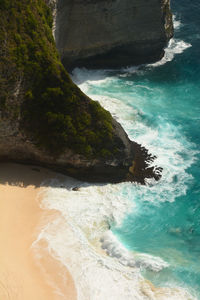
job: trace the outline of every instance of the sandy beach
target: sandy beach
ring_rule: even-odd
[[[77,194],[69,195],[69,191],[64,189],[51,191],[49,200],[55,204],[49,209],[41,209],[40,203],[50,185],[50,179],[58,179],[59,183],[66,182],[66,177],[42,168],[12,164],[0,164],[0,300],[76,300],[78,290],[80,299],[86,300],[91,299],[135,299],[157,299],[162,300],[171,299],[192,299],[188,293],[181,288],[156,287],[149,281],[137,275],[137,269],[133,278],[134,268],[125,270],[129,273],[124,273],[124,266],[120,264],[113,258],[111,263],[110,258],[106,259],[106,253],[98,246],[94,249],[93,244],[81,242],[80,235],[76,235],[70,226],[66,225],[66,220],[60,212],[67,212],[66,219],[73,216],[75,225],[79,226],[78,217],[87,208],[87,222],[82,223],[82,230],[89,228],[98,205],[102,206],[105,200],[109,206],[109,199],[104,200],[105,194],[101,188],[93,187],[84,188]],[[50,226],[49,241],[39,235],[46,225]],[[100,221],[100,228],[93,227],[89,237],[94,236],[95,231],[102,233],[106,230]],[[67,265],[74,277],[67,271]],[[45,184],[41,188],[41,183],[47,180]],[[60,254],[60,261],[52,257],[59,257]],[[94,191],[97,196],[94,202]],[[103,214],[100,218],[104,217],[105,210],[103,209]],[[105,186],[104,192],[110,188]],[[55,220],[59,222],[52,225]],[[111,202],[112,212],[114,207]],[[61,265],[61,260],[66,265]],[[83,199],[87,199],[86,203]],[[90,208],[89,213],[88,204]]]
[[[34,251],[31,246],[36,239],[41,229],[57,212],[42,210],[39,205],[40,199],[39,197],[40,185],[44,179],[53,178],[56,174],[45,169],[29,166],[4,163],[0,165],[0,267],[0,299],[25,300],[44,300],[59,299],[76,300],[76,291],[73,280],[68,271],[49,255],[47,251],[41,247],[40,259],[38,262]],[[60,277],[64,274],[65,280]]]

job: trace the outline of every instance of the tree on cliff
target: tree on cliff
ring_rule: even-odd
[[[71,80],[61,63],[52,34],[52,17],[50,9],[43,0],[14,0],[0,0],[0,87],[0,104],[1,118],[8,118],[18,122],[20,130],[38,146],[56,155],[62,153],[66,147],[70,148],[76,152],[91,157],[112,156],[117,150],[116,146],[113,139],[113,132],[112,119],[110,113],[104,110],[98,103],[91,100],[85,95],[80,90]]]

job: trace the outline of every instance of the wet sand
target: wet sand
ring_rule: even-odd
[[[39,195],[41,182],[45,179],[54,178],[56,174],[45,169],[29,166],[25,166],[14,164],[0,164],[0,267],[0,299],[9,300],[7,299],[18,300],[41,300],[62,299],[73,300],[77,299],[75,286],[72,278],[68,271],[57,261],[52,258],[45,249],[45,245],[40,245],[39,254],[40,258],[38,261],[35,251],[32,247],[33,242],[36,240],[41,228],[56,216],[57,212],[42,210],[39,205],[40,199]]]

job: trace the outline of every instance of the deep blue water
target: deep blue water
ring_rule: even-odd
[[[121,227],[117,227],[113,224],[112,230],[121,242],[131,251],[150,254],[161,258],[170,265],[158,273],[144,268],[143,275],[159,286],[181,286],[186,288],[200,300],[200,157],[199,153],[200,147],[200,4],[199,0],[172,0],[172,6],[176,28],[173,42],[168,49],[168,59],[159,65],[142,66],[138,68],[130,68],[118,71],[97,72],[96,76],[100,81],[88,81],[87,93],[94,96],[102,95],[100,101],[116,116],[125,128],[131,138],[141,143],[158,157],[156,163],[163,167],[163,177],[159,183],[150,183],[147,187],[131,186],[124,187],[122,193],[134,203],[134,209],[125,219]]]

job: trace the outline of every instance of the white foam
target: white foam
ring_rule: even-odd
[[[43,208],[56,210],[60,212],[61,216],[56,218],[43,229],[34,245],[36,250],[42,240],[48,241],[48,250],[55,258],[60,260],[70,271],[74,279],[78,293],[78,300],[158,300],[178,300],[195,299],[183,288],[174,288],[176,284],[169,289],[156,289],[141,276],[141,269],[149,269],[156,272],[168,267],[167,263],[160,258],[143,253],[137,253],[129,251],[119,242],[109,229],[111,223],[119,227],[125,215],[138,208],[135,204],[137,200],[158,202],[167,201],[173,201],[176,197],[186,193],[187,185],[192,179],[191,175],[187,174],[186,169],[193,163],[195,154],[190,143],[180,135],[178,128],[174,128],[171,124],[162,123],[160,128],[149,127],[143,120],[143,112],[132,108],[131,103],[124,104],[121,100],[113,97],[91,94],[91,89],[98,87],[105,87],[112,82],[117,85],[116,77],[112,76],[108,77],[107,71],[89,71],[85,69],[74,69],[73,74],[73,79],[85,93],[102,104],[122,125],[126,130],[130,138],[149,149],[151,153],[157,155],[156,163],[163,168],[163,178],[156,183],[149,180],[147,186],[133,185],[129,182],[116,185],[92,185],[84,184],[68,178],[62,185],[66,188],[58,188],[61,184],[59,181],[52,183],[53,187],[46,190],[42,204]],[[191,45],[176,39],[172,39],[166,51],[165,57],[159,62],[148,66],[157,66],[172,60],[176,54],[180,54]],[[123,70],[120,76],[125,77],[136,72],[144,72],[138,67],[134,67]],[[76,193],[70,189],[75,186],[81,187]],[[179,28],[182,24],[177,22],[174,27]],[[139,88],[149,88],[144,85]],[[180,153],[185,153],[184,159]]]
[[[174,30],[177,31],[184,25],[182,24],[180,19],[179,18],[178,20],[176,15],[173,15],[173,20]]]
[[[149,182],[149,186],[138,186],[134,187],[135,191],[135,195],[139,195],[143,194],[142,201],[154,201],[161,202],[168,201],[173,202],[176,197],[186,194],[188,184],[192,181],[192,176],[185,171],[194,163],[197,152],[198,151],[192,150],[194,148],[193,144],[186,139],[181,133],[178,128],[169,123],[165,119],[164,121],[160,120],[160,125],[158,128],[150,127],[149,124],[144,121],[143,116],[144,115],[142,111],[138,111],[129,105],[124,103],[118,99],[99,95],[89,94],[89,96],[95,100],[99,101],[102,106],[111,112],[111,113],[121,124],[128,134],[129,138],[135,141],[149,149],[149,152],[157,156],[157,158],[153,163],[163,168],[162,177],[160,181],[152,183],[152,180],[146,180]]]
[[[119,224],[128,210],[135,209],[129,200],[130,196],[124,197],[123,192],[123,188],[128,188],[131,183],[126,183],[117,185],[95,186],[90,186],[85,184],[76,192],[71,190],[68,183],[66,182],[66,188],[57,188],[61,184],[57,181],[54,187],[42,191],[44,199],[42,203],[42,207],[59,211],[61,215],[44,227],[33,246],[37,251],[40,244],[43,240],[48,242],[48,249],[49,253],[69,269],[75,282],[78,294],[78,300],[131,300],[160,299],[167,300],[169,295],[174,295],[174,299],[178,300],[189,299],[189,295],[185,289],[163,289],[161,293],[155,288],[142,277],[140,271],[141,268],[148,268],[157,272],[168,265],[159,258],[144,254],[132,253],[124,248],[108,229],[109,222],[114,222]],[[74,181],[72,186],[80,186],[80,182]],[[101,249],[101,244],[109,255],[108,257]],[[62,182],[62,187],[65,183]]]
[[[128,105],[123,104],[120,100],[106,96],[91,95],[115,115],[127,131],[130,137],[147,147],[151,153],[158,155],[157,164],[164,167],[162,180],[157,183],[150,183],[146,186],[134,185],[130,183],[123,183],[115,185],[91,185],[67,178],[65,182],[56,181],[51,183],[53,187],[46,190],[43,194],[44,198],[42,204],[43,208],[56,210],[60,212],[61,216],[51,222],[43,229],[34,245],[36,250],[42,240],[48,241],[48,251],[64,265],[68,268],[74,279],[78,293],[78,300],[143,300],[147,299],[178,300],[193,299],[184,288],[175,288],[176,284],[171,288],[157,289],[143,279],[140,271],[145,268],[157,272],[168,267],[167,263],[160,258],[143,253],[136,253],[128,251],[116,238],[109,229],[110,225],[120,226],[125,215],[133,211],[137,214],[136,200],[157,202],[166,201],[174,201],[175,197],[186,193],[188,183],[192,177],[185,171],[192,163],[194,158],[190,143],[180,135],[179,129],[165,122],[161,123],[160,128],[150,128],[142,118],[142,112],[133,109]],[[191,156],[182,157],[179,152],[188,152]],[[71,191],[74,186],[80,187],[78,191]]]
[[[168,263],[167,263],[160,258],[148,254],[140,253],[135,253],[128,250],[123,246],[113,234],[111,231],[107,231],[101,238],[102,248],[106,251],[109,256],[117,258],[119,262],[123,265],[128,266],[134,268],[142,268],[149,269],[153,271],[158,272],[165,268],[169,266]]]
[[[168,62],[172,61],[177,54],[180,54],[184,52],[184,51],[193,46],[189,43],[187,43],[184,41],[176,38],[173,38],[169,41],[168,45],[165,49],[165,54],[163,58],[159,61],[155,63],[151,64],[149,64],[146,66],[155,67],[163,65]],[[175,32],[179,31],[179,30],[182,26],[181,20],[180,19],[178,20],[176,15],[173,15],[173,23]]]
[[[124,183],[116,185],[96,185],[92,186],[67,179],[66,183],[56,181],[54,188],[48,188],[44,195],[43,208],[56,209],[62,214],[63,218],[58,218],[48,225],[41,233],[36,243],[44,239],[48,242],[49,251],[55,258],[60,260],[70,271],[75,281],[78,291],[78,300],[102,300],[106,299],[115,300],[128,300],[161,299],[165,300],[170,299],[182,300],[189,299],[193,299],[184,288],[179,288],[173,289],[175,285],[169,289],[163,289],[161,293],[144,281],[140,272],[141,269],[149,269],[158,272],[169,265],[160,258],[142,253],[134,253],[127,250],[117,239],[109,229],[109,224],[114,224],[119,227],[126,213],[137,210],[134,202],[138,197],[142,200],[147,201],[169,201],[169,197],[175,197],[177,186],[173,186],[167,176],[172,177],[171,173],[164,178],[163,183],[150,186],[143,187],[129,183]],[[184,171],[178,166],[171,165],[170,170],[173,174],[175,168],[177,173]],[[184,193],[185,179],[182,173],[183,179],[182,185],[179,189],[179,193]],[[70,185],[80,187],[76,193],[71,190]],[[104,255],[101,250],[101,246],[104,249],[109,256]],[[61,185],[67,188],[61,188],[55,187]],[[147,139],[148,142],[152,143],[151,139]],[[175,147],[180,146],[176,143]],[[182,160],[179,164],[183,164]]]
[[[168,62],[172,61],[174,59],[175,55],[183,53],[184,51],[193,46],[189,43],[187,43],[184,41],[179,39],[173,38],[169,41],[169,43],[166,49],[165,50],[165,54],[163,58],[159,61],[155,63],[146,65],[150,67],[155,67],[163,65]]]
[[[131,75],[137,73],[138,73],[138,72],[143,65],[138,65],[140,66],[134,66],[122,68],[121,70],[123,73],[124,74],[120,74],[120,77],[126,77],[127,75],[127,73]]]
[[[89,70],[85,68],[75,68],[72,72],[71,77],[74,82],[76,82],[76,84],[80,85],[84,82],[91,82],[94,84],[101,84],[106,77],[107,79],[107,72],[108,74],[109,70]]]
[[[50,252],[65,265],[68,267],[74,278],[78,291],[78,299],[84,300],[117,299],[132,299],[131,292],[134,287],[136,288],[140,275],[137,271],[132,272],[118,262],[102,254],[99,246],[99,254],[97,245],[103,232],[108,228],[108,217],[111,222],[120,222],[125,212],[130,208],[130,204],[124,199],[120,198],[119,186],[108,185],[108,186],[81,187],[79,191],[75,192],[66,189],[54,188],[49,188],[44,195],[43,207],[60,211],[64,219],[58,218],[43,229],[38,238],[36,244],[43,239],[47,240]],[[139,296],[140,291],[135,291],[136,299],[140,299]],[[78,181],[73,183],[77,185]]]

